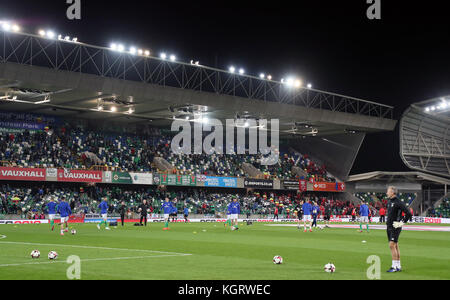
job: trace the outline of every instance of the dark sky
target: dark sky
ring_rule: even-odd
[[[395,116],[398,120],[406,108],[412,103],[450,94],[450,13],[443,1],[430,0],[426,1],[382,0],[381,20],[368,20],[366,16],[367,0],[325,1],[321,0],[273,1],[268,2],[243,0],[239,1],[131,1],[82,0],[82,20],[70,21],[66,18],[67,0],[38,1],[24,0],[0,0],[0,19],[15,19],[29,32],[36,32],[38,28],[51,28],[59,33],[78,37],[80,41],[96,45],[107,46],[113,41],[149,48],[155,53],[162,51],[176,54],[178,59],[186,61],[197,58],[202,64],[226,68],[231,64],[244,67],[247,72],[256,75],[262,72],[270,73],[278,79],[288,74],[297,74],[316,88],[395,106]],[[351,174],[376,170],[395,171],[408,170],[399,158],[398,128],[395,132],[367,135]],[[374,158],[375,150],[378,158]]]

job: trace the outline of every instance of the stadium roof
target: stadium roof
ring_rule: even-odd
[[[283,83],[257,77],[156,57],[141,56],[100,47],[23,33],[0,32],[0,48],[5,49],[0,54],[0,110],[19,112],[35,112],[63,117],[74,117],[94,120],[105,119],[129,123],[151,121],[154,126],[169,127],[174,118],[193,120],[195,113],[210,119],[280,119],[280,133],[285,136],[324,136],[385,131],[392,131],[398,122],[393,119],[393,107],[369,101],[305,87],[297,88],[290,87]]]
[[[448,185],[450,185],[450,180],[448,179],[420,172],[388,172],[376,171],[372,172],[354,175],[349,176],[347,182],[351,182],[376,181],[380,181],[388,183],[393,182],[400,182],[422,183],[420,184],[426,183]]]

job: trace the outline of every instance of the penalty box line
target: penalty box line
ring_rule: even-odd
[[[75,245],[59,244],[52,244],[36,243],[20,242],[0,241],[0,244],[11,244],[28,245],[45,246],[66,247],[80,248],[87,249],[93,249],[108,250],[129,251],[141,252],[154,253],[165,254],[173,256],[189,256],[193,254],[162,251],[151,250],[141,249],[136,249],[114,248],[105,247],[91,246]]]
[[[177,257],[191,255],[191,254],[182,255],[176,254],[172,255],[158,255],[146,256],[126,257],[104,258],[82,259],[80,259],[80,262],[101,261],[125,260],[138,259],[154,258],[167,257]],[[9,267],[13,266],[32,265],[50,264],[61,263],[68,263],[65,261],[51,261],[47,262],[34,262],[26,263],[8,264],[4,264],[0,265],[0,267]]]

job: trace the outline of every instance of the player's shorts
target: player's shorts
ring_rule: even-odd
[[[365,223],[369,222],[368,221],[368,216],[360,216],[360,222]]]
[[[231,219],[231,214],[227,214],[227,218],[228,220]]]
[[[69,219],[68,215],[67,217],[62,217],[60,218],[60,222],[63,223],[67,222]]]
[[[49,214],[48,217],[50,221],[55,219],[55,214]]]
[[[400,234],[402,230],[402,228],[395,228],[391,226],[388,226],[387,229],[387,233],[388,241],[391,242],[398,243],[398,241]]]
[[[101,214],[101,218],[104,220],[107,220],[107,214]]]
[[[171,216],[169,214],[164,214],[164,219],[167,219]]]
[[[331,217],[331,215],[324,215],[324,221],[330,221]]]
[[[304,215],[303,217],[303,221],[309,221],[307,222],[311,221],[311,215]]]
[[[231,214],[231,219],[236,220],[234,219],[238,219],[238,214]]]

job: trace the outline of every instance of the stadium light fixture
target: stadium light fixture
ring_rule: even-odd
[[[160,56],[161,59],[165,60],[167,58],[167,54],[165,53],[161,53]]]
[[[130,47],[129,52],[130,54],[135,55],[137,53],[137,49],[134,47]]]
[[[117,49],[117,44],[115,43],[111,43],[110,45],[110,49],[114,50],[115,52]]]
[[[117,112],[117,108],[114,106],[112,106],[110,110],[112,111],[110,112]]]
[[[426,107],[425,111],[428,112],[430,111],[430,108],[428,107]]]
[[[46,34],[47,33],[43,30],[39,30],[38,33],[41,37],[44,37]]]
[[[272,76],[270,75],[268,75],[267,78],[268,80],[272,80]]]
[[[170,61],[172,61],[172,62],[176,61],[176,56],[172,54],[171,56],[170,54]]]
[[[235,69],[236,70],[234,66],[230,66],[232,67],[229,67],[229,72],[231,73],[235,73]]]
[[[103,111],[103,106],[101,105],[100,104],[97,108],[98,111]]]
[[[13,32],[19,32],[21,30],[19,26],[17,24],[13,24],[11,28]]]
[[[72,39],[72,42],[77,43],[78,41],[78,37],[77,39],[76,37]]]
[[[150,56],[150,51],[149,50],[145,50],[144,53],[145,56]]]
[[[7,22],[3,22],[2,25],[2,30],[6,31],[10,31],[11,29],[11,24],[10,24]]]
[[[265,75],[266,74],[262,73],[258,76],[262,79],[265,79]]]
[[[55,37],[55,33],[54,32],[49,30],[49,31],[46,32],[46,37],[50,39],[53,39]]]
[[[312,88],[312,84],[310,83],[308,83],[307,88],[310,89]]]
[[[245,73],[245,70],[242,68],[239,69],[239,74],[242,75]]]
[[[143,53],[144,53],[142,49],[138,49],[137,51],[138,55],[143,55]]]

